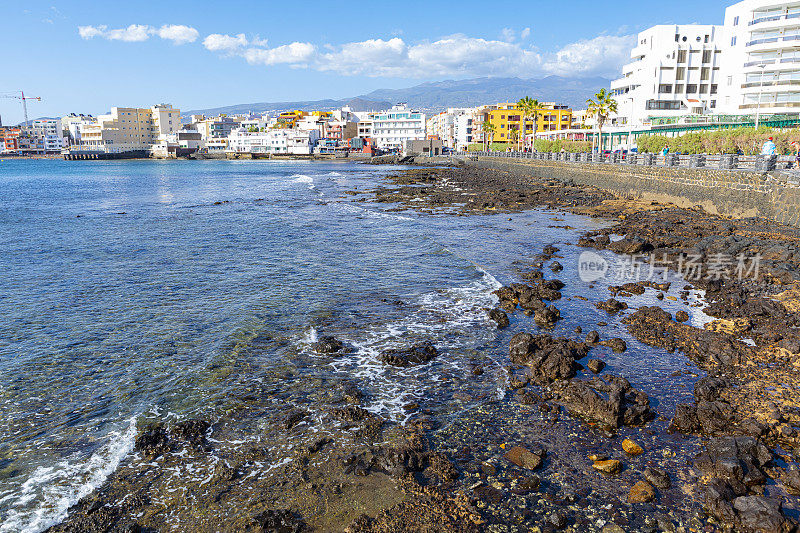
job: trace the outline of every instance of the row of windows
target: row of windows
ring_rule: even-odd
[[[685,94],[693,94],[697,93],[702,94],[717,94],[718,90],[718,84],[685,84],[676,84],[674,87],[674,94],[683,94],[685,89]],[[657,92],[669,94],[673,93],[673,84],[660,84]]]

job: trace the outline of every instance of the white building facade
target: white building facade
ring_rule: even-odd
[[[757,111],[763,113],[797,115],[800,111],[800,2],[779,2],[767,0],[745,0],[727,8],[725,14],[725,28],[728,33],[728,42],[730,53],[726,51],[727,75],[724,86],[724,105],[731,113],[744,114],[753,114]]]
[[[80,149],[117,153],[131,151],[149,150],[165,136],[176,132],[181,128],[180,111],[167,104],[161,104],[148,108],[112,108],[111,113],[98,116],[95,122],[80,125]]]
[[[385,112],[373,113],[371,117],[372,123],[372,136],[378,148],[386,150],[402,150],[405,146],[406,142],[412,140],[424,140],[426,136],[426,117],[424,113],[412,110],[403,104],[398,104]]]
[[[727,51],[724,27],[713,25],[659,25],[639,33],[637,45],[631,52],[631,62],[623,66],[622,76],[611,83],[611,91],[618,104],[618,112],[614,122],[617,126],[634,127],[647,126],[653,117],[666,117],[716,113],[721,109],[720,88],[722,81],[723,58]]]
[[[293,155],[311,155],[319,139],[319,134],[318,130],[273,129],[266,131],[251,132],[244,128],[239,128],[231,133],[228,139],[226,151],[234,153]]]

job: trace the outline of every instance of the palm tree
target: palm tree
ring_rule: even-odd
[[[511,129],[509,135],[510,140],[511,142],[516,144],[517,142],[520,138],[520,133],[518,129]]]
[[[535,139],[538,117],[538,111],[540,104],[537,100],[527,96],[526,96],[518,101],[517,108],[521,111],[523,119],[522,122],[522,136],[523,142],[526,137],[527,131],[527,118],[533,117],[533,139]]]
[[[600,148],[602,151],[602,127],[612,113],[616,113],[618,104],[616,100],[612,98],[611,94],[604,89],[602,89],[595,95],[595,99],[587,99],[588,106],[586,115],[595,117],[597,122],[600,141]],[[593,152],[594,150],[594,141],[593,143]]]
[[[484,140],[487,144],[487,151],[489,151],[491,144],[494,139],[494,135],[496,131],[496,126],[487,120],[485,120],[482,127],[484,134]]]

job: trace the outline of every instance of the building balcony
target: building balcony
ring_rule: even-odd
[[[761,49],[769,49],[773,48],[778,49],[788,46],[796,46],[800,40],[800,35],[790,35],[788,36],[770,37],[757,39],[747,42],[745,47],[750,47],[757,46]],[[792,43],[790,44],[783,45],[783,43]]]
[[[794,13],[790,14],[773,15],[758,17],[748,23],[748,27],[757,26],[767,26],[778,25],[785,21],[792,21],[796,22],[800,17],[800,13]]]
[[[800,86],[800,79],[795,80],[776,80],[760,82],[754,82],[746,83],[742,84],[742,89],[751,89],[751,88],[768,90],[771,88],[791,86]],[[751,90],[746,92],[752,92]]]

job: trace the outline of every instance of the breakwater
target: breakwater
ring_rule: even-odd
[[[695,168],[671,166],[653,166],[599,162],[580,162],[484,156],[454,157],[457,162],[485,168],[493,168],[521,175],[553,177],[563,181],[571,180],[578,184],[596,186],[618,194],[632,196],[640,199],[674,203],[683,207],[701,206],[710,213],[734,218],[761,217],[777,222],[800,227],[800,174],[786,171],[763,172],[754,170],[728,170],[705,167]]]

